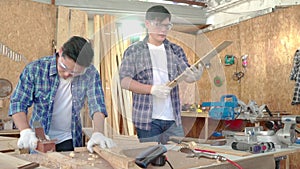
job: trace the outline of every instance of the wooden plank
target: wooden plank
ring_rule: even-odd
[[[0,136],[0,152],[11,152],[16,150],[17,148],[18,150],[17,143],[18,138],[6,137]]]
[[[97,146],[96,145],[93,149],[94,151],[104,159],[109,162],[114,169],[139,169],[139,167],[135,164],[135,160],[134,158],[130,158],[124,155],[123,155],[116,153],[113,152],[108,149],[102,149]]]
[[[207,62],[208,64],[210,60],[220,52],[231,44],[232,44],[232,41],[224,41],[215,48],[213,49],[202,57],[192,65],[190,66],[198,67],[199,62],[200,63],[201,63],[204,67]],[[167,84],[169,87],[173,87],[180,81],[181,81],[182,76],[183,78],[184,73],[181,74],[172,81]]]
[[[1,168],[6,169],[15,169],[21,167],[25,165],[28,165],[32,163],[32,162],[21,159],[18,158],[4,153],[0,153],[0,164]],[[45,169],[45,167],[34,167],[37,169],[43,169],[41,168]]]

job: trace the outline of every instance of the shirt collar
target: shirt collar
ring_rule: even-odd
[[[51,59],[50,62],[50,68],[49,75],[52,76],[58,74],[57,69],[57,63],[58,53],[55,53]]]
[[[149,37],[149,34],[147,34],[147,35],[143,40],[144,45],[147,45]],[[166,39],[163,41],[164,46],[165,45],[170,45],[170,41]]]

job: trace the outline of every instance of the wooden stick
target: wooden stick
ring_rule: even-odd
[[[195,66],[193,67],[198,67],[199,62],[200,63],[204,66],[206,66],[205,64],[209,63],[210,60],[220,52],[231,44],[232,44],[232,41],[224,41],[215,48],[213,49],[205,55],[202,57],[192,65],[191,66],[191,67]],[[177,84],[181,79],[184,75],[184,73],[181,74],[172,81],[167,84],[167,86],[171,87],[172,88],[177,85]]]
[[[135,163],[135,159],[127,157],[124,155],[118,154],[113,152],[108,149],[102,149],[98,146],[94,146],[93,149],[96,153],[108,162],[109,162],[114,169],[139,169],[139,168]]]

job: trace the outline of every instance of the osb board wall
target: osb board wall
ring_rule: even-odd
[[[0,65],[1,69],[0,74],[0,78],[5,78],[12,82],[14,88],[15,88],[19,78],[21,72],[27,63],[36,59],[43,56],[52,55],[52,41],[55,37],[56,14],[56,10],[55,6],[49,5],[33,2],[26,0],[0,0],[0,43],[1,43],[8,47],[13,51],[26,57],[18,62],[13,60],[6,56],[0,54]],[[4,106],[0,112],[0,118],[5,119],[7,115],[9,103],[9,99],[4,99]]]
[[[245,21],[240,24],[217,30],[205,33],[206,35],[213,44],[217,44],[225,40],[232,40],[233,44],[219,54],[226,76],[227,87],[227,93],[233,94],[237,95],[239,99],[247,103],[251,100],[257,101],[258,105],[265,104],[272,110],[288,111],[294,114],[298,114],[297,109],[298,106],[291,106],[291,102],[293,95],[295,81],[290,81],[289,78],[293,62],[293,56],[297,48],[300,47],[299,36],[300,36],[299,31],[300,25],[299,21],[300,17],[300,6],[289,7],[291,8],[279,9],[272,13]],[[240,82],[232,80],[233,73],[236,72],[236,64],[231,66],[224,66],[224,56],[227,54],[231,54],[236,56],[238,60],[238,71],[244,71],[245,75]],[[241,56],[248,53],[248,66],[245,72],[241,65]],[[197,40],[196,45],[202,43]]]
[[[196,35],[196,51],[198,55],[203,56],[224,41],[228,40],[233,42],[231,45],[224,49],[211,60],[211,66],[204,71],[202,78],[198,82],[199,92],[201,96],[201,102],[206,101],[219,101],[220,97],[225,94],[233,94],[239,97],[240,89],[240,83],[232,79],[233,73],[237,70],[241,69],[235,65],[231,66],[224,66],[224,59],[225,55],[234,55],[239,57],[240,53],[239,52],[240,46],[239,35],[236,33],[239,32],[238,27],[231,27],[227,29],[217,30],[207,33],[203,33]],[[222,84],[221,86],[215,85],[214,78],[220,76]],[[242,64],[239,61],[238,65]]]
[[[266,104],[270,109],[272,111],[286,111],[293,114],[299,114],[299,106],[292,106],[291,103],[293,95],[295,82],[290,80],[289,77],[293,64],[293,59],[295,51],[300,47],[300,21],[300,6],[293,6],[293,7],[277,9],[272,13],[245,21],[239,24],[221,29],[205,33],[213,44],[217,44],[224,40],[232,40],[234,43],[230,46],[226,52],[222,52],[219,56],[223,65],[224,65],[224,56],[227,54],[233,54],[239,58],[239,62],[238,71],[241,71],[241,62],[240,57],[245,54],[249,54],[248,61],[248,66],[244,76],[239,83],[232,80],[232,76],[235,71],[235,65],[230,66],[223,66],[226,76],[227,88],[227,92],[237,95],[239,99],[243,101],[247,104],[250,100],[256,101],[258,105]],[[299,164],[292,162],[297,160],[300,153],[290,156],[290,168],[300,168]],[[208,90],[202,88],[203,85],[199,85],[200,90]],[[196,46],[199,43],[197,38]],[[205,84],[207,86],[211,85]]]
[[[79,10],[73,10],[66,7],[60,6],[58,6],[57,28],[57,33],[56,37],[57,43],[57,47],[60,48],[63,44],[65,42],[72,36],[76,35],[81,36],[88,38],[88,17],[87,13]]]

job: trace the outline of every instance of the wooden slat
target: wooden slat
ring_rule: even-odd
[[[1,168],[6,169],[15,169],[32,163],[32,162],[20,159],[10,155],[4,153],[0,153],[0,164]],[[41,168],[45,169],[45,167],[39,167],[35,169],[43,169]]]
[[[136,159],[127,157],[124,155],[123,155],[116,153],[113,152],[108,149],[102,149],[97,146],[96,146],[92,149],[104,159],[110,163],[113,168],[118,169],[139,169],[139,167],[135,164],[134,160]]]
[[[6,137],[0,136],[0,152],[8,152],[15,151],[17,148],[18,150],[17,143],[18,138]]]

